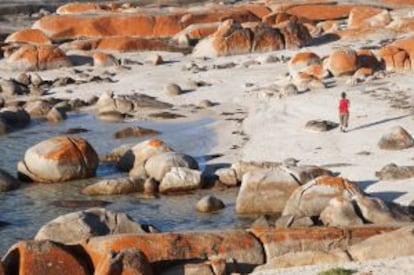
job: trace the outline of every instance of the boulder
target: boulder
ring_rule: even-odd
[[[176,155],[171,163],[161,166],[160,171],[169,171],[165,173],[160,181],[159,189],[160,193],[186,192],[202,188],[202,183],[201,172],[197,170],[187,168],[186,166],[191,166],[197,168],[194,163],[190,163],[186,160],[182,159],[180,160]],[[146,169],[147,173],[151,176],[158,176],[152,173]],[[152,158],[150,158],[145,166],[146,168],[149,162],[151,166],[152,164],[150,162]],[[150,171],[155,171],[153,165]],[[162,156],[164,154],[158,155],[158,156]],[[171,160],[167,160],[168,163]],[[178,162],[174,161],[178,159]]]
[[[46,70],[55,69],[63,67],[71,66],[71,63],[65,53],[57,47],[52,45],[41,45],[37,46],[31,45],[23,45],[6,59],[7,64],[14,70],[27,71]]]
[[[314,225],[314,221],[309,217],[300,217],[298,218],[291,215],[287,215],[289,216],[282,216],[276,220],[275,225],[276,228],[299,228],[310,227]]]
[[[251,51],[260,53],[281,50],[285,48],[285,44],[283,35],[279,29],[263,25],[259,25],[252,29],[254,35],[252,43]]]
[[[407,226],[395,231],[389,232],[372,237],[360,243],[350,246],[347,251],[354,261],[360,261],[376,259],[392,258],[406,256],[410,256],[414,255],[414,247],[412,244],[414,241],[414,229],[412,225],[411,226]]]
[[[52,41],[41,31],[36,29],[23,29],[9,35],[5,40],[6,43],[25,43],[37,45],[51,45]]]
[[[403,49],[393,46],[391,46],[387,45],[379,50],[378,52],[378,56],[380,59],[386,71],[395,71],[399,72],[406,71],[410,71],[412,67],[412,62],[409,53]]]
[[[166,174],[174,167],[180,167],[192,169],[198,169],[198,164],[196,160],[189,156],[184,154],[173,152],[164,152],[162,153],[153,155],[146,161],[145,166],[145,170],[147,175],[151,177],[160,182],[161,182]],[[170,175],[174,179],[179,180],[179,172],[182,170],[177,170]]]
[[[202,198],[198,201],[196,205],[196,209],[200,212],[208,213],[209,212],[214,212],[219,210],[225,207],[225,204],[219,199],[213,196],[211,196],[210,195]]]
[[[93,65],[97,67],[102,67],[117,66],[119,65],[119,61],[117,58],[110,54],[99,52],[97,52],[92,54],[93,61]]]
[[[25,95],[29,93],[29,91],[28,87],[14,80],[10,80],[2,79],[0,82],[0,90],[4,96],[8,96],[9,97],[19,95]]]
[[[11,175],[7,172],[1,169],[0,170],[0,192],[5,192],[19,188],[20,184],[21,184],[19,180],[16,179]]]
[[[88,264],[84,257],[80,257],[68,248],[60,244],[45,240],[41,241],[35,241],[30,240],[26,241],[21,241],[12,246],[3,259],[5,274],[59,274],[63,275],[68,274],[73,274],[86,275],[90,274],[88,267]]]
[[[414,140],[410,134],[403,128],[400,126],[395,126],[386,132],[381,138],[378,143],[379,148],[383,149],[384,150],[400,150],[408,148],[414,146]]]
[[[348,20],[348,27],[351,28],[370,27],[374,27],[378,28],[380,27],[384,27],[390,23],[391,19],[390,15],[388,11],[380,8],[371,7],[367,6],[363,6],[359,7],[354,7],[350,12]]]
[[[46,118],[49,122],[56,123],[66,120],[67,117],[65,109],[59,108],[54,107],[47,113]]]
[[[115,36],[111,37],[95,38],[89,39],[77,40],[65,43],[59,47],[66,51],[72,50],[89,51],[93,50],[108,51],[121,53],[128,52],[155,51],[168,51],[179,52],[183,50],[177,46],[169,44],[167,41],[163,40],[142,38],[126,36]]]
[[[114,162],[118,163],[121,157],[127,152],[135,145],[133,144],[124,144],[120,146],[113,149],[110,153],[103,156],[100,156],[100,161],[105,162]]]
[[[258,170],[268,170],[279,169],[279,168],[281,164],[280,162],[264,162],[244,161],[239,161],[237,162],[232,164],[231,167],[235,172],[238,181],[241,182],[245,174],[251,171]]]
[[[402,222],[409,222],[413,220],[407,215],[398,210],[397,208],[393,209],[387,206],[385,202],[378,198],[360,195],[356,195],[354,198],[359,212],[363,217],[364,220],[370,223],[381,224],[394,224]]]
[[[123,250],[109,253],[102,260],[102,261],[97,264],[94,274],[107,275],[120,275],[124,274],[133,275],[150,275],[154,274],[151,266],[146,257],[140,250],[131,248]]]
[[[92,146],[84,139],[79,137],[59,136],[41,142],[33,146],[26,151],[23,160],[18,163],[17,168],[20,178],[44,183],[49,183],[60,182],[91,177],[95,175],[98,164],[98,157]]]
[[[30,75],[24,72],[20,72],[22,73],[19,73],[15,79],[15,81],[16,81],[21,84],[25,86],[29,86],[31,83]]]
[[[393,163],[391,163],[386,165],[379,171],[375,172],[375,176],[381,180],[397,180],[410,178],[414,177],[414,166],[399,166]]]
[[[144,253],[150,263],[169,262],[200,261],[212,258],[223,259],[234,259],[241,266],[245,267],[245,272],[251,271],[253,266],[264,263],[264,259],[263,248],[253,235],[243,230],[226,230],[222,231],[175,232],[153,234],[130,234],[116,235],[93,238],[83,244],[84,248],[90,257],[94,267],[112,251],[119,251],[130,248],[139,249]]]
[[[173,96],[179,95],[183,93],[183,91],[180,86],[174,83],[168,83],[164,88],[164,93],[168,95]]]
[[[134,178],[126,177],[128,178],[105,179],[91,185],[89,185],[82,190],[82,193],[88,195],[113,195],[126,194],[140,192],[144,192],[144,188],[145,178]]]
[[[307,28],[295,18],[293,18],[283,23],[278,25],[278,27],[284,38],[285,49],[297,49],[303,47],[307,45],[311,42],[312,38]]]
[[[335,249],[345,249],[354,244],[376,235],[395,230],[399,227],[393,226],[364,226],[360,227],[351,227],[347,228],[329,227],[316,227],[294,228],[253,228],[248,231],[257,238],[263,246],[265,254],[267,259],[271,259],[288,253],[308,251],[327,251]]]
[[[350,12],[353,7],[352,5],[346,5],[314,4],[307,4],[309,5],[303,4],[305,5],[294,5],[291,7],[286,9],[286,13],[299,17],[303,17],[309,20],[316,21],[321,21],[332,20],[343,19],[348,17]]]
[[[114,9],[109,5],[108,4],[94,3],[87,3],[75,2],[73,3],[67,3],[63,5],[58,7],[56,11],[56,14],[63,15],[67,14],[88,13],[110,11]],[[117,7],[117,4],[113,5]]]
[[[21,128],[27,126],[31,121],[30,115],[22,108],[18,107],[6,107],[1,109],[0,114],[0,119],[10,127],[15,128]]]
[[[46,116],[48,112],[52,109],[53,105],[48,101],[44,100],[38,100],[34,101],[30,101],[25,104],[24,108],[31,117],[42,117]]]
[[[231,168],[221,168],[217,170],[216,169],[215,174],[220,182],[227,186],[237,186],[239,183],[235,170]]]
[[[91,208],[84,211],[74,212],[60,216],[41,227],[34,239],[37,240],[50,240],[56,242],[67,244],[75,244],[83,242],[92,237],[99,236],[103,236],[116,234],[133,233],[147,233],[146,227],[135,222],[127,215],[122,213],[117,213],[109,211],[103,208]]]
[[[139,170],[144,170],[144,166],[147,160],[153,156],[163,153],[172,151],[174,150],[162,141],[158,139],[150,139],[139,143],[134,146],[123,155],[121,157],[117,164],[118,169],[122,171]]]
[[[282,213],[282,215],[291,215],[297,217],[306,217],[319,216],[329,203],[330,200],[335,197],[341,197],[350,198],[355,195],[362,194],[362,192],[357,185],[345,179],[339,177],[325,176],[321,176],[295,189],[287,201]]]
[[[251,42],[253,36],[250,29],[246,29],[242,27],[240,23],[237,23],[232,20],[227,20],[218,28],[216,32],[207,38],[199,42],[196,46],[193,51],[193,55],[196,57],[212,57],[232,55],[248,53],[251,51],[252,46]]]
[[[233,55],[240,54],[244,54],[252,52],[262,52],[278,50],[288,48],[288,49],[301,47],[309,43],[311,39],[309,32],[302,24],[294,20],[289,21],[279,28],[273,28],[265,25],[259,24],[252,27],[244,27],[239,23],[232,20],[227,20],[218,27],[217,31],[208,37],[200,41],[195,47],[193,51],[193,56],[198,57],[212,57]]]
[[[300,52],[292,56],[292,57],[289,61],[288,65],[290,76],[295,77],[298,73],[303,72],[309,67],[313,65],[318,65],[322,64],[320,57],[316,54],[312,52]]]
[[[134,127],[128,127],[118,131],[114,134],[114,137],[117,139],[125,138],[136,137],[151,136],[160,134],[161,133],[155,130],[141,127],[136,126]]]
[[[262,170],[252,171],[244,174],[239,193],[236,200],[236,212],[240,214],[258,214],[281,213],[285,207],[286,203],[295,189],[299,188],[303,184],[312,179],[322,175],[329,175],[330,172],[315,166],[309,166],[286,168],[288,167],[280,166],[281,167],[271,170]]]
[[[358,68],[358,60],[357,55],[355,51],[351,49],[341,49],[333,51],[327,60],[327,69],[335,76],[352,75]]]
[[[326,120],[311,120],[307,122],[305,126],[305,129],[315,132],[324,132],[329,131],[338,127],[339,125],[338,123]]]
[[[287,253],[287,254],[270,259],[270,261],[264,265],[257,267],[255,271],[268,271],[282,268],[286,268],[300,266],[311,265],[330,264],[334,264],[336,265],[340,263],[349,262],[352,260],[345,251],[339,249],[331,251],[313,251],[295,252]]]
[[[324,225],[329,226],[351,226],[360,225],[364,223],[363,219],[357,214],[352,202],[352,200],[342,197],[333,197],[329,202],[328,206],[322,211],[320,215],[320,219]]]

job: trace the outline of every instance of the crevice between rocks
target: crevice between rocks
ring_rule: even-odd
[[[261,239],[252,232],[250,231],[245,231],[258,242],[261,248],[261,253],[263,256],[263,264],[266,264],[268,259],[268,256],[267,256],[264,244]]]

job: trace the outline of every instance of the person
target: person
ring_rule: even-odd
[[[339,113],[340,125],[340,129],[342,132],[346,132],[348,126],[349,116],[349,111],[350,101],[347,99],[346,94],[345,92],[342,92],[340,101],[339,102]]]

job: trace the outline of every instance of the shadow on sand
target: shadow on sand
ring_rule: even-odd
[[[392,121],[401,119],[406,117],[413,116],[414,114],[410,113],[412,114],[408,114],[394,117],[381,120],[373,122],[358,126],[354,128],[348,130],[348,132],[350,132],[367,128],[377,125],[385,123]]]

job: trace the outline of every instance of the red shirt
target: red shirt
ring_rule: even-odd
[[[339,102],[339,112],[342,113],[349,113],[349,100],[347,99],[341,99]]]

